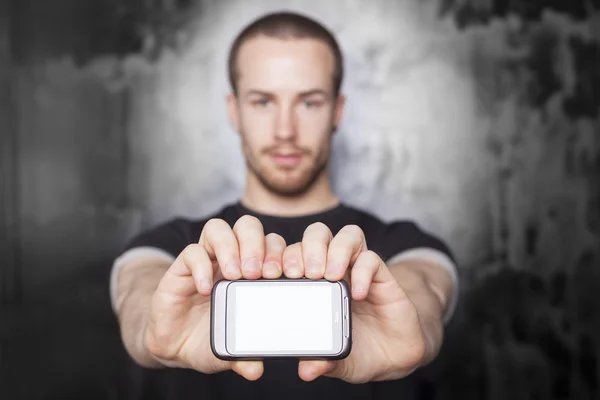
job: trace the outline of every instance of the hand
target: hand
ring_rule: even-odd
[[[351,284],[352,300],[353,347],[350,355],[345,360],[329,361],[300,361],[298,374],[303,380],[310,381],[322,375],[338,378],[353,383],[360,383],[401,378],[411,373],[420,365],[425,353],[425,340],[419,321],[416,309],[388,268],[377,254],[367,249],[364,233],[359,227],[351,225],[346,226],[334,237],[329,229],[324,224],[316,223],[306,229],[301,243],[291,245],[284,252],[284,274],[290,278],[327,279],[333,281],[345,279]]]
[[[240,279],[277,278],[282,274],[282,257],[286,244],[282,237],[274,234],[264,235],[262,224],[255,217],[245,216],[238,220],[232,229],[225,221],[217,219],[209,220],[203,230],[198,244],[189,245],[177,258],[162,278],[153,296],[149,316],[143,338],[144,345],[157,360],[166,366],[192,369],[208,374],[230,369],[250,380],[258,379],[262,375],[264,367],[261,361],[230,362],[217,359],[212,352],[210,346],[210,299],[213,283],[222,278],[230,280]]]

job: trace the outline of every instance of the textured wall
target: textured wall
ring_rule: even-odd
[[[82,251],[87,252],[92,242],[102,244],[95,254],[70,253],[64,265],[74,265],[83,258],[94,260],[132,232],[176,214],[203,216],[239,195],[245,174],[238,141],[226,119],[224,98],[228,89],[225,77],[225,57],[230,42],[241,26],[262,12],[288,6],[321,19],[336,31],[345,50],[348,74],[344,89],[348,96],[347,114],[337,139],[332,165],[336,189],[349,203],[363,206],[385,218],[414,217],[449,241],[464,265],[472,265],[494,254],[490,197],[494,171],[485,149],[491,118],[478,110],[478,95],[470,68],[471,40],[463,38],[451,20],[437,24],[435,2],[372,2],[367,5],[350,2],[234,2],[203,4],[192,24],[172,39],[176,46],[156,53],[153,35],[145,37],[144,55],[101,54],[79,66],[78,58],[53,49],[54,56],[42,62],[31,62],[18,77],[22,157],[21,180],[31,184],[21,186],[21,212],[27,223],[22,235],[27,244],[45,237],[43,253],[24,251],[25,262],[30,266],[25,273],[26,289],[43,285],[57,273],[39,261],[41,257],[65,258],[59,242],[84,229],[87,235],[76,235]],[[31,50],[22,55],[23,60],[37,60],[40,56],[32,38]],[[108,226],[98,233],[98,222],[107,220]]]
[[[346,116],[341,126],[332,167],[336,190],[347,201],[367,208],[385,218],[414,217],[449,240],[462,259],[470,265],[493,252],[490,224],[489,185],[493,172],[484,147],[490,119],[477,110],[477,91],[470,73],[464,67],[471,53],[452,23],[436,24],[436,3],[373,1],[368,5],[357,2],[230,2],[224,6],[206,6],[179,53],[163,53],[157,67],[136,81],[131,90],[135,105],[130,141],[133,164],[129,186],[134,194],[135,202],[152,222],[174,213],[195,215],[208,213],[239,194],[245,174],[237,138],[228,125],[223,100],[228,90],[224,65],[229,44],[242,25],[263,12],[287,6],[307,13],[327,23],[336,32],[345,51],[348,78],[343,88],[348,97]],[[476,192],[488,193],[483,196],[467,196]],[[214,158],[215,151],[224,157]]]
[[[9,255],[21,261],[10,277],[20,276],[25,310],[8,309],[9,323],[0,327],[0,335],[42,342],[33,332],[45,332],[46,351],[36,351],[25,341],[14,341],[8,353],[12,376],[45,376],[50,365],[56,376],[46,377],[56,392],[93,385],[114,391],[113,367],[123,358],[108,307],[106,269],[123,241],[137,231],[174,215],[204,215],[240,195],[244,171],[238,141],[225,116],[225,54],[238,28],[262,12],[287,7],[313,15],[336,31],[345,52],[348,71],[344,89],[348,97],[346,116],[336,140],[332,164],[335,188],[344,199],[386,218],[413,217],[451,243],[462,265],[463,298],[440,360],[422,374],[426,390],[433,399],[598,398],[599,312],[594,295],[600,287],[600,140],[600,14],[591,1],[549,4],[527,1],[254,1],[125,1],[121,2],[61,0],[43,2],[24,0],[12,3],[9,54],[13,66],[0,72],[0,84],[10,85],[13,102],[0,98],[0,111],[17,110],[10,124],[2,120],[3,141],[16,148],[13,181],[17,200],[19,247]],[[13,383],[32,397],[47,392],[48,386],[28,387]],[[16,361],[23,354],[35,354],[36,364]],[[105,343],[85,352],[81,349],[94,343]],[[59,324],[58,315],[70,316]]]
[[[14,257],[15,253],[14,249],[16,245],[14,232],[15,224],[18,219],[15,214],[16,200],[11,189],[15,183],[15,173],[14,169],[16,156],[14,146],[16,134],[14,127],[14,105],[11,87],[12,68],[10,60],[10,41],[7,6],[6,1],[0,1],[0,211],[0,258],[7,267],[0,269],[0,304],[5,300],[9,300],[13,297],[15,288],[19,286],[15,284],[16,261]]]

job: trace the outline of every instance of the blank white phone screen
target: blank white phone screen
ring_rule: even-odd
[[[331,285],[265,284],[248,284],[236,286],[235,319],[235,346],[236,352],[242,352],[279,351],[283,352],[304,351],[328,351],[333,347],[332,290]]]

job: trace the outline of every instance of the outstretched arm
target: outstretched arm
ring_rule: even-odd
[[[155,359],[145,347],[143,338],[153,295],[160,281],[169,267],[169,262],[159,258],[147,258],[143,257],[132,261],[122,266],[118,277],[115,309],[120,327],[122,340],[128,353],[139,365],[149,368],[160,368],[165,366]]]
[[[426,365],[437,357],[443,341],[445,318],[451,310],[451,301],[459,293],[454,293],[456,286],[448,269],[431,260],[417,257],[390,263],[389,270],[404,290],[407,296],[415,306],[425,339],[425,354],[420,366]]]

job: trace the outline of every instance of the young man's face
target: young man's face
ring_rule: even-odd
[[[334,57],[327,45],[315,39],[293,39],[285,40],[263,36],[249,39],[241,46],[238,57],[237,98],[231,94],[228,101],[230,117],[242,140],[243,149],[250,174],[254,174],[270,191],[282,195],[298,195],[309,189],[326,168],[330,150],[331,136],[340,119],[343,106],[343,98],[336,95],[333,85]]]

